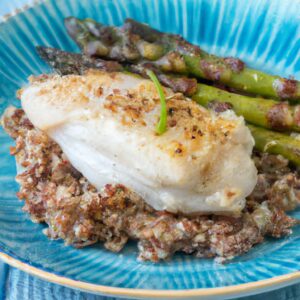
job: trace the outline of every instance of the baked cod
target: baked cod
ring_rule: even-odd
[[[176,213],[212,213],[239,214],[245,205],[245,199],[253,190],[257,181],[257,171],[251,157],[254,141],[242,118],[236,116],[231,110],[218,114],[207,110],[180,94],[173,93],[170,89],[164,88],[167,101],[168,121],[167,131],[161,135],[156,135],[155,128],[160,116],[160,100],[154,84],[149,80],[123,73],[108,73],[97,71],[90,71],[83,75],[71,75],[65,76],[51,75],[31,78],[31,84],[20,91],[20,97],[24,111],[34,126],[44,132],[58,143],[74,167],[79,171],[100,191],[108,184],[121,184],[137,193],[156,210],[165,210]]]

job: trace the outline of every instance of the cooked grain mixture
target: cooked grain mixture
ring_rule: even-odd
[[[110,250],[116,252],[120,251],[129,239],[138,241],[139,259],[157,262],[162,259],[170,258],[175,252],[180,251],[200,257],[217,257],[221,260],[229,259],[246,252],[256,244],[261,243],[266,236],[280,237],[291,233],[291,227],[299,222],[287,216],[285,211],[294,209],[300,200],[300,182],[298,174],[289,167],[287,160],[279,156],[255,153],[253,155],[259,174],[257,186],[248,199],[246,208],[239,217],[220,216],[214,215],[192,216],[175,215],[164,211],[156,211],[145,203],[138,195],[121,185],[106,185],[103,191],[99,192],[76,170],[72,166],[57,144],[50,139],[42,132],[34,128],[22,110],[10,107],[6,112],[2,120],[3,126],[10,136],[16,140],[16,146],[11,148],[11,154],[15,156],[18,163],[22,167],[22,171],[17,175],[17,180],[20,185],[19,198],[25,200],[24,210],[29,213],[34,222],[45,222],[49,226],[45,232],[51,239],[63,239],[67,243],[79,248],[103,241],[105,247]]]

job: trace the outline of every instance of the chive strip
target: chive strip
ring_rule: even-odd
[[[164,94],[163,89],[158,79],[155,74],[152,70],[147,70],[147,74],[153,82],[159,94],[161,107],[160,114],[160,118],[159,122],[156,127],[156,132],[158,135],[162,135],[167,129],[167,110],[166,99]]]

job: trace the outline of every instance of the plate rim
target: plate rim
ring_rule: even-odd
[[[226,296],[226,297],[258,294],[272,287],[281,288],[300,281],[300,271],[293,272],[288,274],[277,276],[267,279],[246,283],[236,285],[232,285],[224,287],[174,290],[175,289],[167,290],[142,289],[114,287],[90,283],[78,280],[71,279],[67,277],[59,275],[40,269],[11,256],[0,249],[0,259],[4,262],[27,273],[53,283],[80,290],[93,293],[111,296],[124,297],[151,298],[173,298],[180,299],[189,297],[190,298]]]
[[[88,292],[110,296],[125,297],[148,298],[173,298],[180,299],[188,297],[191,298],[224,296],[228,297],[233,296],[238,296],[259,294],[272,287],[276,287],[275,289],[287,286],[300,281],[300,271],[293,272],[288,274],[277,276],[267,279],[240,284],[222,287],[206,288],[186,289],[176,290],[172,289],[168,290],[140,289],[115,287],[85,282],[80,280],[76,280],[44,270],[33,266],[4,252],[4,249],[0,249],[0,260],[5,263],[29,274],[52,283]],[[0,24],[5,22],[17,15],[29,9],[48,1],[49,0],[33,0],[28,4],[23,6],[1,17],[0,18]]]
[[[44,2],[49,1],[47,0],[29,0],[27,4],[21,5],[21,6],[14,9],[12,11],[1,16],[0,17],[0,24],[3,23],[7,22],[9,19],[30,9],[43,3]]]

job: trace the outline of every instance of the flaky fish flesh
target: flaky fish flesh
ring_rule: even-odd
[[[74,167],[79,171],[100,191],[108,183],[123,184],[141,196],[150,205],[157,210],[191,214],[196,213],[214,213],[239,214],[245,205],[245,199],[252,191],[257,181],[257,171],[251,157],[254,141],[242,117],[237,117],[231,110],[218,114],[207,110],[181,94],[173,93],[170,89],[164,88],[167,101],[167,131],[161,135],[157,135],[155,128],[160,116],[160,101],[158,93],[153,82],[127,73],[115,72],[88,71],[85,75],[45,75],[31,78],[29,85],[21,90],[19,94],[24,111],[35,127],[47,133],[54,141],[58,143]]]

